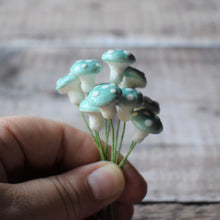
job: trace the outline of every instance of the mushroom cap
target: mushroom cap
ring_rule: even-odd
[[[56,84],[56,90],[59,92],[64,87],[75,81],[76,83],[76,81],[80,82],[79,81],[78,77],[74,75],[69,73],[69,74],[66,75],[58,80]]]
[[[123,63],[127,63],[131,64],[135,62],[136,60],[134,55],[125,50],[120,49],[116,49],[114,50],[109,50],[104,53],[103,52],[102,59],[103,61],[108,62],[108,61],[112,62]]]
[[[114,84],[108,83],[105,83],[95,86],[89,94],[88,97],[88,103],[93,106],[98,107],[109,105],[116,102],[120,97],[122,93],[121,89],[117,86]]]
[[[127,87],[131,87],[134,88],[138,87],[142,88],[146,86],[147,82],[147,80],[145,76],[144,72],[141,71],[135,68],[128,66],[125,70],[124,77],[125,79],[125,77],[130,79],[129,85],[127,85]],[[123,82],[122,83],[123,85]]]
[[[160,113],[160,107],[159,103],[146,96],[144,96],[144,100],[143,105],[141,108],[152,112],[158,114]]]
[[[132,107],[134,108],[139,106],[143,104],[143,96],[141,92],[135,89],[129,88],[122,88],[122,94],[120,98],[117,103],[118,106],[125,106]]]
[[[158,134],[158,133],[162,132],[163,128],[163,126],[160,120],[160,118],[153,113],[148,111],[144,109],[142,109],[137,111],[136,111],[132,113],[131,118],[132,123],[136,126],[135,127],[142,131],[154,134]]]
[[[98,107],[93,106],[89,105],[88,100],[88,98],[86,98],[80,103],[79,108],[79,110],[83,112],[89,112],[87,113],[92,112],[100,112],[100,108]]]
[[[98,61],[94,59],[88,59],[84,60],[79,60],[74,63],[70,69],[70,73],[71,73],[77,76],[82,75],[92,74],[96,74],[100,72],[101,71],[103,67],[101,63]]]

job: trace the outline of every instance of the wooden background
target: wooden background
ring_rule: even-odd
[[[171,0],[115,0],[109,1],[87,0],[18,0],[0,0],[0,116],[19,115],[34,115],[65,122],[86,131],[77,109],[70,104],[67,97],[55,93],[55,86],[57,79],[65,75],[74,61],[78,59],[94,58],[100,60],[102,53],[111,48],[122,48],[131,51],[136,57],[137,61],[134,66],[144,71],[148,80],[148,86],[140,91],[160,102],[161,106],[160,116],[164,125],[164,132],[160,135],[151,135],[144,142],[137,146],[129,159],[143,175],[148,182],[149,188],[148,194],[141,204],[136,205],[134,219],[220,219],[220,97],[220,0],[187,0],[183,1]],[[103,72],[96,82],[107,81],[109,69],[106,65]],[[129,142],[129,137],[133,129],[130,123],[125,140],[124,152]]]

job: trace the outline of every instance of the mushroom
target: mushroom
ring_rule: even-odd
[[[65,76],[59,79],[56,84],[56,90],[61,94],[68,94],[68,95],[70,99],[71,103],[76,104],[78,105],[84,98],[84,94],[81,89],[80,85],[80,81],[78,77],[70,73]]]
[[[131,64],[135,62],[135,58],[134,55],[124,50],[118,49],[114,49],[116,50],[109,50],[105,52],[102,56],[102,60],[107,63],[110,69],[110,81],[113,83],[119,84],[122,80],[124,74],[124,70]]]
[[[97,86],[93,88],[93,90],[89,93],[88,98],[88,103],[92,106],[96,107],[100,107],[101,112],[104,118],[107,119],[111,119],[115,116],[116,112],[116,108],[115,104],[121,96],[122,92],[120,88],[114,84],[106,83],[98,85]]]
[[[163,131],[163,126],[158,116],[155,115],[155,114],[144,109],[142,109],[132,113],[131,118],[131,120],[135,127],[135,129],[133,133],[132,140],[136,143],[140,143],[149,133],[156,134],[157,134]]]
[[[86,98],[80,103],[79,108],[79,110],[88,114],[89,118],[89,124],[92,131],[100,131],[104,122],[104,118],[103,118],[99,107],[95,107],[88,104],[88,98]]]
[[[134,108],[138,107],[138,106],[142,105],[143,101],[143,96],[141,92],[136,90],[137,89],[127,88],[122,88],[122,94],[120,98],[117,103],[117,110],[119,119],[125,122],[129,120],[130,120],[130,116]]]
[[[160,112],[160,107],[159,103],[146,96],[144,96],[144,98],[143,105],[136,109],[137,110],[144,109],[148,111],[152,112],[156,114],[159,114]]]
[[[75,62],[72,66],[70,70],[71,73],[79,77],[81,84],[82,91],[86,93],[90,92],[95,85],[95,75],[99,73],[102,69],[102,64],[98,61],[94,59],[89,59],[85,60],[79,60]]]
[[[120,85],[121,88],[127,87],[134,88],[138,88],[136,87],[143,88],[146,86],[147,82],[145,75],[143,72],[135,68],[131,67],[128,67],[125,69],[124,76]]]

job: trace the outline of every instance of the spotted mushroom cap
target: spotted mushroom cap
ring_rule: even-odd
[[[74,63],[70,69],[70,73],[71,73],[77,76],[82,75],[92,74],[96,74],[100,72],[101,71],[103,67],[101,63],[98,61],[94,59],[88,59],[84,60],[79,60]]]
[[[146,86],[147,82],[147,80],[145,76],[144,72],[141,71],[135,68],[128,66],[125,70],[124,76],[122,81],[121,84],[122,87],[128,87],[135,88],[139,87],[140,88],[144,88]]]
[[[106,62],[110,61],[110,62],[127,63],[131,64],[135,62],[135,60],[136,60],[134,55],[125,50],[120,49],[117,49],[113,50],[109,50],[105,52],[102,56],[102,60]]]
[[[142,131],[154,134],[158,134],[158,133],[162,132],[163,128],[163,126],[160,120],[160,118],[153,113],[145,110],[146,109],[142,109],[137,111],[136,111],[132,113],[131,118],[132,123],[136,126],[135,127]]]
[[[117,86],[115,84],[105,83],[103,84],[98,85],[92,89],[88,96],[88,103],[93,106],[98,107],[100,107],[112,104],[113,103],[117,102],[117,101],[120,97],[122,93],[121,89]]]
[[[88,98],[87,97],[80,103],[79,108],[79,110],[83,112],[100,112],[100,108],[98,107],[92,106],[88,104]]]
[[[68,85],[70,88],[70,84],[74,83],[72,82],[76,82],[80,83],[80,82],[77,76],[74,75],[69,73],[69,74],[66,75],[58,80],[56,84],[56,90],[60,93],[62,94],[63,93],[68,90]]]
[[[139,106],[142,105],[143,101],[143,96],[141,92],[135,89],[129,88],[122,88],[122,94],[118,102],[117,103],[118,106],[127,106],[132,107],[134,108]]]

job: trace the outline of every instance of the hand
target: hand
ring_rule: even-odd
[[[133,214],[133,204],[140,201],[146,194],[147,186],[145,181],[132,165],[127,162],[122,172],[119,167],[110,162],[97,162],[99,159],[99,154],[93,141],[89,135],[72,127],[54,121],[30,117],[9,117],[0,119],[0,219],[8,220],[45,219],[65,220],[70,219],[83,219],[93,215],[106,206],[117,200],[118,219],[130,219]]]

